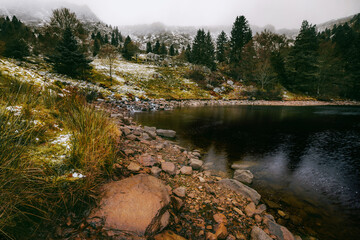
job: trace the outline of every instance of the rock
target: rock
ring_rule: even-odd
[[[219,239],[225,239],[227,237],[228,233],[227,228],[226,228],[224,223],[220,223],[220,224],[216,226],[215,231],[215,236]]]
[[[285,227],[278,224],[273,221],[267,221],[267,224],[266,224],[271,234],[275,235],[279,240],[295,240],[295,239],[291,232]]]
[[[248,204],[245,208],[245,212],[247,216],[252,217],[255,213],[256,207],[254,203],[252,202]]]
[[[249,184],[251,184],[253,180],[253,175],[249,170],[245,170],[239,169],[234,172],[234,176],[233,178],[238,181]]]
[[[142,155],[137,158],[139,159],[137,159],[140,164],[144,166],[152,166],[157,163],[157,160],[155,158],[148,154],[142,154]]]
[[[184,204],[183,200],[179,198],[174,196],[173,198],[172,196],[172,200],[173,206],[174,206],[176,210],[180,210],[183,206]]]
[[[272,240],[272,238],[267,235],[262,229],[256,226],[254,226],[251,231],[251,240]]]
[[[191,175],[192,173],[192,167],[188,166],[183,166],[180,170],[181,174],[187,175]]]
[[[130,156],[128,155],[133,155],[135,152],[134,151],[130,149],[125,149],[127,150],[124,150],[125,155]]]
[[[162,162],[161,165],[161,169],[167,173],[171,175],[175,175],[176,173],[176,168],[174,164],[175,163],[167,162]]]
[[[180,236],[169,230],[167,230],[159,234],[154,237],[155,240],[186,240],[186,239]]]
[[[141,132],[139,130],[135,129],[136,130],[133,130],[132,134],[136,136],[141,136]]]
[[[123,118],[123,114],[111,114],[110,117],[113,118]]]
[[[214,214],[213,217],[215,222],[221,224],[219,223],[224,223],[226,225],[228,223],[227,219],[225,215],[220,213],[216,213],[218,214]]]
[[[148,135],[150,134],[144,133],[142,135],[142,139],[148,141],[153,139]]]
[[[199,180],[201,183],[205,183],[206,181],[204,178],[199,176]]]
[[[191,167],[195,170],[199,170],[202,166],[203,165],[203,161],[196,159],[190,159],[189,163]]]
[[[258,206],[255,212],[257,213],[255,214],[262,214],[265,210],[266,212],[266,208],[267,209],[265,204],[262,204]]]
[[[151,174],[156,177],[160,177],[159,176],[162,170],[158,167],[154,166],[151,168]]]
[[[163,137],[171,138],[175,138],[176,136],[176,132],[172,130],[159,129],[157,130],[156,131],[157,135]]]
[[[152,139],[156,139],[156,135],[157,136],[156,132],[149,132],[151,131],[147,132],[147,133],[151,138]]]
[[[287,215],[281,210],[278,210],[278,214],[283,218]]]
[[[131,118],[125,117],[124,116],[123,121],[125,125],[130,125],[131,123]]]
[[[274,209],[278,209],[282,207],[278,204],[272,201],[268,200],[264,200],[267,205],[271,208]]]
[[[128,128],[123,128],[122,131],[124,134],[125,135],[127,135],[131,134],[131,130]]]
[[[175,189],[174,188],[173,193],[179,197],[184,198],[186,195],[186,188],[184,187],[179,187]]]
[[[133,134],[129,134],[131,135],[127,135],[126,138],[132,141],[133,141],[137,140],[137,137]]]
[[[154,127],[144,126],[144,131],[147,132],[156,132],[156,127]]]
[[[263,223],[266,225],[268,225],[268,221],[276,222],[275,221],[275,220],[273,216],[269,214],[266,214],[263,219]]]
[[[241,216],[245,215],[244,214],[241,210],[235,207],[232,209],[236,212]]]
[[[256,223],[261,223],[262,221],[262,217],[260,215],[256,214],[254,217]]]
[[[170,202],[170,197],[164,183],[160,180],[151,176],[143,174],[141,174],[116,182],[111,182],[103,186],[103,196],[101,199],[99,207],[91,212],[90,218],[97,218],[104,219],[104,228],[111,229],[117,231],[129,232],[138,236],[145,236],[152,235],[167,226],[170,216],[166,209],[167,209]]]
[[[261,197],[259,193],[255,190],[251,188],[236,180],[232,179],[225,179],[218,181],[218,185],[219,184],[227,188],[244,197],[247,198],[249,197],[256,205],[259,203]]]
[[[128,170],[136,172],[140,170],[141,167],[139,167],[141,166],[133,162],[131,162],[128,166],[127,168]]]
[[[206,240],[217,240],[217,236],[214,234],[210,232],[207,232],[206,235]]]
[[[302,238],[300,236],[296,235],[294,237],[295,240],[302,240]]]

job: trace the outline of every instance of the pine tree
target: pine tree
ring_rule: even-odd
[[[192,50],[190,44],[188,44],[185,51],[185,56],[187,61],[191,63],[192,61]]]
[[[216,67],[214,62],[215,58],[215,51],[211,36],[209,31],[206,35],[204,30],[203,29],[199,29],[196,36],[195,37],[192,48],[191,61],[193,63],[206,66],[212,69]]]
[[[14,40],[7,42],[6,45],[4,55],[7,57],[13,58],[21,60],[25,57],[30,55],[29,47],[27,43],[26,43],[24,39],[14,39]]]
[[[105,34],[104,40],[104,44],[108,44],[109,42],[109,38],[107,34]]]
[[[160,54],[163,55],[167,55],[168,52],[167,49],[166,45],[163,43],[162,42],[160,49]]]
[[[157,40],[154,47],[153,52],[156,54],[160,54],[160,42]]]
[[[215,70],[216,69],[215,58],[215,46],[214,46],[210,32],[208,32],[205,39],[205,57],[206,55],[205,65],[211,69],[211,70]]]
[[[67,27],[64,32],[63,37],[59,44],[56,48],[56,52],[54,55],[50,56],[48,60],[53,64],[55,70],[60,73],[70,75],[68,76],[77,77],[85,74],[85,72],[91,68],[89,64],[90,60],[87,59],[84,54],[79,51],[79,46],[74,36],[69,27]]]
[[[239,16],[241,17],[237,17],[233,25],[231,33],[230,44],[231,51],[230,52],[230,62],[234,64],[238,64],[241,60],[241,55],[243,47],[252,39],[252,32],[248,23],[248,22],[244,16]]]
[[[119,44],[118,39],[117,39],[114,31],[113,30],[111,37],[111,45],[115,46],[116,48]]]
[[[149,53],[153,51],[152,49],[151,42],[147,42],[146,48],[146,52]]]
[[[228,39],[226,34],[223,30],[219,35],[216,42],[216,58],[219,63],[225,62],[227,60],[227,56]]]
[[[131,36],[127,36],[124,42],[124,45],[122,49],[122,54],[125,59],[130,60],[135,54],[138,50],[137,46],[133,43],[130,37]]]
[[[295,90],[310,94],[316,94],[316,88],[318,69],[318,41],[317,36],[316,29],[315,25],[310,25],[307,21],[303,21],[301,27],[300,32],[296,38],[294,45],[290,53],[288,61],[289,63],[289,72],[291,83],[290,87]]]
[[[100,40],[96,39],[94,41],[93,51],[93,55],[94,57],[99,53],[100,49]]]
[[[176,52],[175,54],[175,49],[173,43],[170,47],[169,51],[169,55],[171,56],[175,56]]]

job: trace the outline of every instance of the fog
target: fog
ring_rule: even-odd
[[[263,26],[269,24],[274,25],[277,29],[282,28],[299,28],[301,24],[302,20],[307,20],[313,24],[317,24],[358,13],[360,12],[360,0],[220,0],[138,0],[134,1],[128,0],[68,0],[67,2],[78,4],[85,4],[103,21],[112,25],[122,25],[149,24],[155,22],[161,22],[168,25],[188,26],[217,25],[231,25],[237,15],[245,15],[249,22],[253,25]],[[35,1],[13,0],[0,0],[0,4],[4,4],[21,5],[25,3],[31,5]],[[46,0],[46,3],[53,2],[60,2],[57,0]]]

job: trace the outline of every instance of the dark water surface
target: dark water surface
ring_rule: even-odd
[[[232,173],[230,167],[233,162],[247,164],[255,177],[251,186],[259,192],[265,200],[270,200],[279,206],[289,216],[278,221],[301,234],[316,236],[320,239],[360,239],[360,107],[325,106],[321,107],[248,106],[230,106],[222,107],[185,108],[168,111],[135,114],[134,119],[143,125],[173,130],[177,131],[179,144],[186,147],[202,149],[206,154],[204,159],[207,164],[212,163],[215,168]],[[274,216],[278,216],[275,208],[270,211]]]

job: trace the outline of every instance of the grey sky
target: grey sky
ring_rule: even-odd
[[[181,25],[186,26],[193,25],[197,26],[204,25],[231,25],[237,15],[244,15],[249,20],[250,24],[261,26],[271,24],[278,28],[299,28],[303,19],[305,19],[314,24],[351,15],[360,12],[360,0],[64,0],[70,2],[88,5],[98,16],[101,20],[112,25],[149,24],[155,22],[162,22],[168,25]],[[59,0],[47,0],[46,2],[55,1]],[[12,0],[13,3],[18,0]]]

